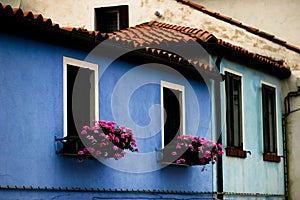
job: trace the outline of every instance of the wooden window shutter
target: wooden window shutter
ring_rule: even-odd
[[[126,5],[124,6],[120,6],[119,10],[120,12],[120,29],[124,29],[129,27],[129,23],[128,10],[128,6]]]

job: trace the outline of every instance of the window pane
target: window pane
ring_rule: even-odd
[[[226,116],[227,136],[227,140],[228,146],[236,147],[238,148],[242,148],[242,122],[241,107],[242,109],[241,100],[241,77],[230,73],[226,71],[226,79],[225,83],[226,93]]]
[[[182,126],[181,121],[181,92],[176,90],[169,89],[164,87],[163,89],[164,109],[165,109],[164,118],[165,123],[164,126],[164,146],[168,145],[176,136],[180,134]]]
[[[262,85],[262,99],[263,105],[262,103],[263,109],[263,120],[264,148],[264,152],[275,153],[277,153],[277,142],[276,137],[277,133],[276,122],[276,111],[275,92],[275,88],[266,85]]]
[[[100,20],[104,22],[102,23],[101,24],[100,31],[107,32],[113,32],[119,30],[119,13],[117,12],[108,12],[103,14],[103,18]]]
[[[68,136],[75,135],[81,130],[82,126],[89,124],[93,119],[95,115],[95,107],[94,109],[95,101],[95,92],[94,87],[95,89],[94,82],[95,76],[93,71],[89,69],[76,67],[77,66],[68,65],[67,70],[67,109],[68,113],[67,120],[67,126]]]
[[[122,29],[128,28],[129,21],[128,18],[128,6],[126,5],[124,6],[105,7],[99,8],[95,8],[95,30],[108,33],[116,31]]]

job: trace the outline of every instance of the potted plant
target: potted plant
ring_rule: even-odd
[[[120,126],[115,123],[117,122],[108,121],[100,120],[102,121],[93,120],[94,126],[92,127],[88,126],[84,126],[80,134],[80,137],[85,147],[77,152],[80,160],[86,156],[92,155],[94,157],[98,159],[102,157],[103,158],[113,158],[117,160],[125,156],[127,152],[124,150],[129,150],[133,152],[138,152],[138,148],[136,146],[136,140],[134,137],[131,129],[124,126]]]
[[[179,136],[162,150],[163,156],[162,162],[179,164],[188,165],[204,165],[208,164],[212,161],[212,164],[216,163],[223,153],[222,149],[222,145],[220,143],[216,143],[210,140],[196,136],[184,135]]]

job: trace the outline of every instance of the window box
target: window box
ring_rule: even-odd
[[[205,159],[202,161],[200,161],[200,156],[198,152],[192,152],[188,150],[184,151],[186,152],[180,152],[182,153],[181,157],[180,154],[177,156],[172,156],[172,152],[173,150],[169,148],[170,149],[164,149],[160,150],[162,153],[162,158],[160,162],[164,164],[169,164],[181,166],[187,166],[200,165],[204,165],[209,164],[210,160],[211,159]],[[180,159],[184,159],[186,161],[183,165],[183,163],[179,163],[176,161]]]
[[[79,137],[77,136],[72,136],[68,138],[65,139],[67,140],[63,141],[63,149],[62,151],[63,155],[68,156],[78,156],[78,151],[84,148],[84,146]]]
[[[165,163],[169,163],[188,166],[195,165],[205,165],[210,163],[214,164],[220,158],[223,153],[221,144],[213,142],[204,138],[200,138],[196,136],[190,136],[185,135],[181,136],[178,136],[176,140],[169,144],[160,151],[162,153],[160,162]]]
[[[233,147],[227,147],[226,150],[226,156],[230,156],[234,157],[245,158],[247,157],[247,151],[244,151],[244,150]]]
[[[275,153],[263,153],[263,159],[264,161],[277,162],[279,163],[281,159],[282,158]]]

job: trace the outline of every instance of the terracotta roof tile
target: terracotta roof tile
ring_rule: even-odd
[[[30,11],[24,11],[23,13],[25,18],[32,19],[33,19],[33,13]]]
[[[9,5],[3,5],[3,10],[7,13],[9,14],[13,14],[13,10],[11,6]]]
[[[300,53],[300,47],[295,46],[290,44],[283,40],[278,38],[271,34],[265,32],[253,27],[242,24],[240,21],[233,19],[230,17],[223,15],[220,14],[214,11],[204,7],[196,3],[186,0],[176,0],[176,1],[191,7],[204,13],[228,23],[229,23],[238,27],[244,29],[249,32],[259,36],[263,38],[267,39],[275,43],[283,46],[298,53]]]
[[[19,17],[23,17],[24,15],[22,10],[17,8],[13,8],[13,13],[15,13],[15,15]]]
[[[240,53],[245,56],[252,57],[250,58],[260,62],[268,64],[269,67],[268,70],[273,70],[271,71],[272,73],[274,69],[278,71],[275,73],[282,73],[278,75],[284,78],[288,77],[291,73],[289,68],[281,64],[277,61],[270,60],[270,59],[258,54],[250,52],[247,50],[243,48],[232,44],[224,41],[220,39],[218,39],[218,44],[224,47],[226,47],[232,49],[237,52]]]
[[[71,37],[75,34],[80,35],[80,38],[84,37],[93,41],[97,40],[99,42],[93,44],[97,44],[105,39],[110,39],[116,41],[123,46],[137,47],[144,48],[145,52],[164,57],[164,58],[173,60],[179,63],[185,63],[190,64],[199,62],[196,60],[185,59],[171,52],[169,52],[159,49],[147,48],[154,44],[181,44],[196,41],[202,44],[212,44],[224,47],[242,55],[244,55],[265,63],[277,70],[279,69],[286,74],[290,73],[289,69],[278,63],[257,54],[252,53],[241,47],[236,46],[222,40],[218,39],[212,34],[204,30],[174,25],[153,21],[118,31],[111,34],[98,32],[99,31],[90,31],[83,29],[71,27],[61,27],[57,24],[53,23],[51,19],[45,18],[40,14],[34,14],[29,11],[23,11],[20,9],[13,9],[8,5],[2,5],[0,2],[0,13],[11,17],[21,18],[29,23],[36,21],[45,26],[47,26],[61,33],[66,32],[72,32],[67,37]],[[218,73],[217,70],[204,64],[199,63],[196,65],[203,69],[211,72]],[[296,47],[288,44],[287,47],[294,50]],[[179,1],[188,3],[190,1],[176,0]],[[208,12],[212,12],[207,10],[206,10]]]

